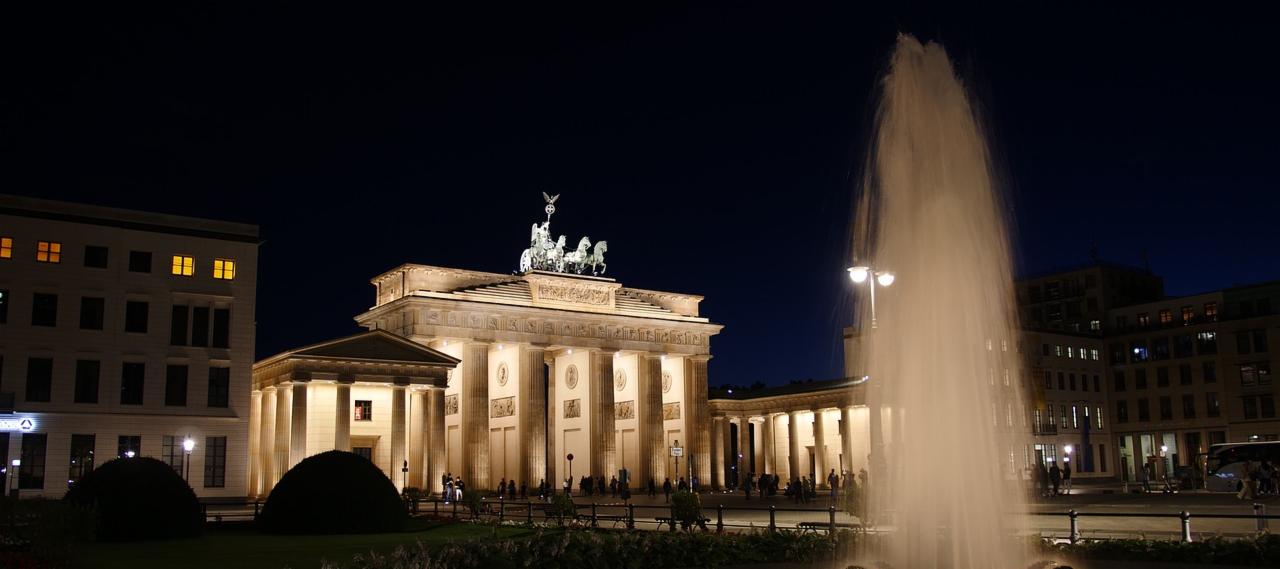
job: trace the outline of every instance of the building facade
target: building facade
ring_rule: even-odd
[[[202,497],[244,497],[248,473],[249,380],[253,360],[258,228],[251,225],[0,195],[0,455],[6,468],[6,488],[22,496],[61,496],[71,484],[102,463],[117,457],[150,456],[171,464]],[[195,445],[189,452],[183,445],[188,438]]]

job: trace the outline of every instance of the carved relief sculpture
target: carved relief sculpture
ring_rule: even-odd
[[[490,418],[498,418],[507,417],[515,415],[514,397],[505,397],[491,400],[490,413]]]
[[[570,364],[567,368],[565,374],[565,383],[567,388],[574,389],[578,383],[578,370],[576,365]]]
[[[445,396],[445,415],[456,415],[459,411],[459,399],[457,394],[454,394]]]
[[[664,403],[662,408],[663,414],[663,420],[675,420],[681,418],[680,402]]]
[[[496,381],[499,386],[504,386],[508,383],[509,375],[509,371],[506,363],[501,361],[496,370]]]
[[[615,403],[615,420],[631,419],[635,419],[634,405],[634,401],[631,400]]]
[[[580,399],[573,399],[564,401],[564,418],[577,418],[581,416]]]

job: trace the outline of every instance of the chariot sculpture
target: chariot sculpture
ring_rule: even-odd
[[[593,245],[589,238],[584,236],[579,241],[576,249],[565,252],[566,236],[562,235],[553,242],[549,225],[551,216],[555,211],[554,203],[560,195],[552,196],[542,192],[546,203],[544,210],[548,216],[544,222],[532,224],[529,247],[522,252],[519,263],[519,272],[524,273],[533,270],[537,270],[597,276],[605,273],[607,266],[604,260],[604,255],[607,250],[607,241],[598,241]]]

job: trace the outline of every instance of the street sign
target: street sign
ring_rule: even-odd
[[[670,447],[670,452],[672,457],[683,457],[683,447]]]

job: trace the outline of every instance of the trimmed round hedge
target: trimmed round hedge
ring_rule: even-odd
[[[334,450],[314,455],[303,460],[287,472],[271,491],[259,517],[259,522],[265,531],[273,533],[312,534],[366,533],[399,531],[404,528],[407,512],[394,486],[384,473],[368,460],[352,453]]]
[[[136,457],[114,459],[96,468],[77,482],[64,496],[64,500],[75,507],[92,508],[96,514],[95,534],[97,539],[107,541],[127,541],[192,537],[201,534],[203,523],[202,509],[193,490],[171,466],[154,458]]]

